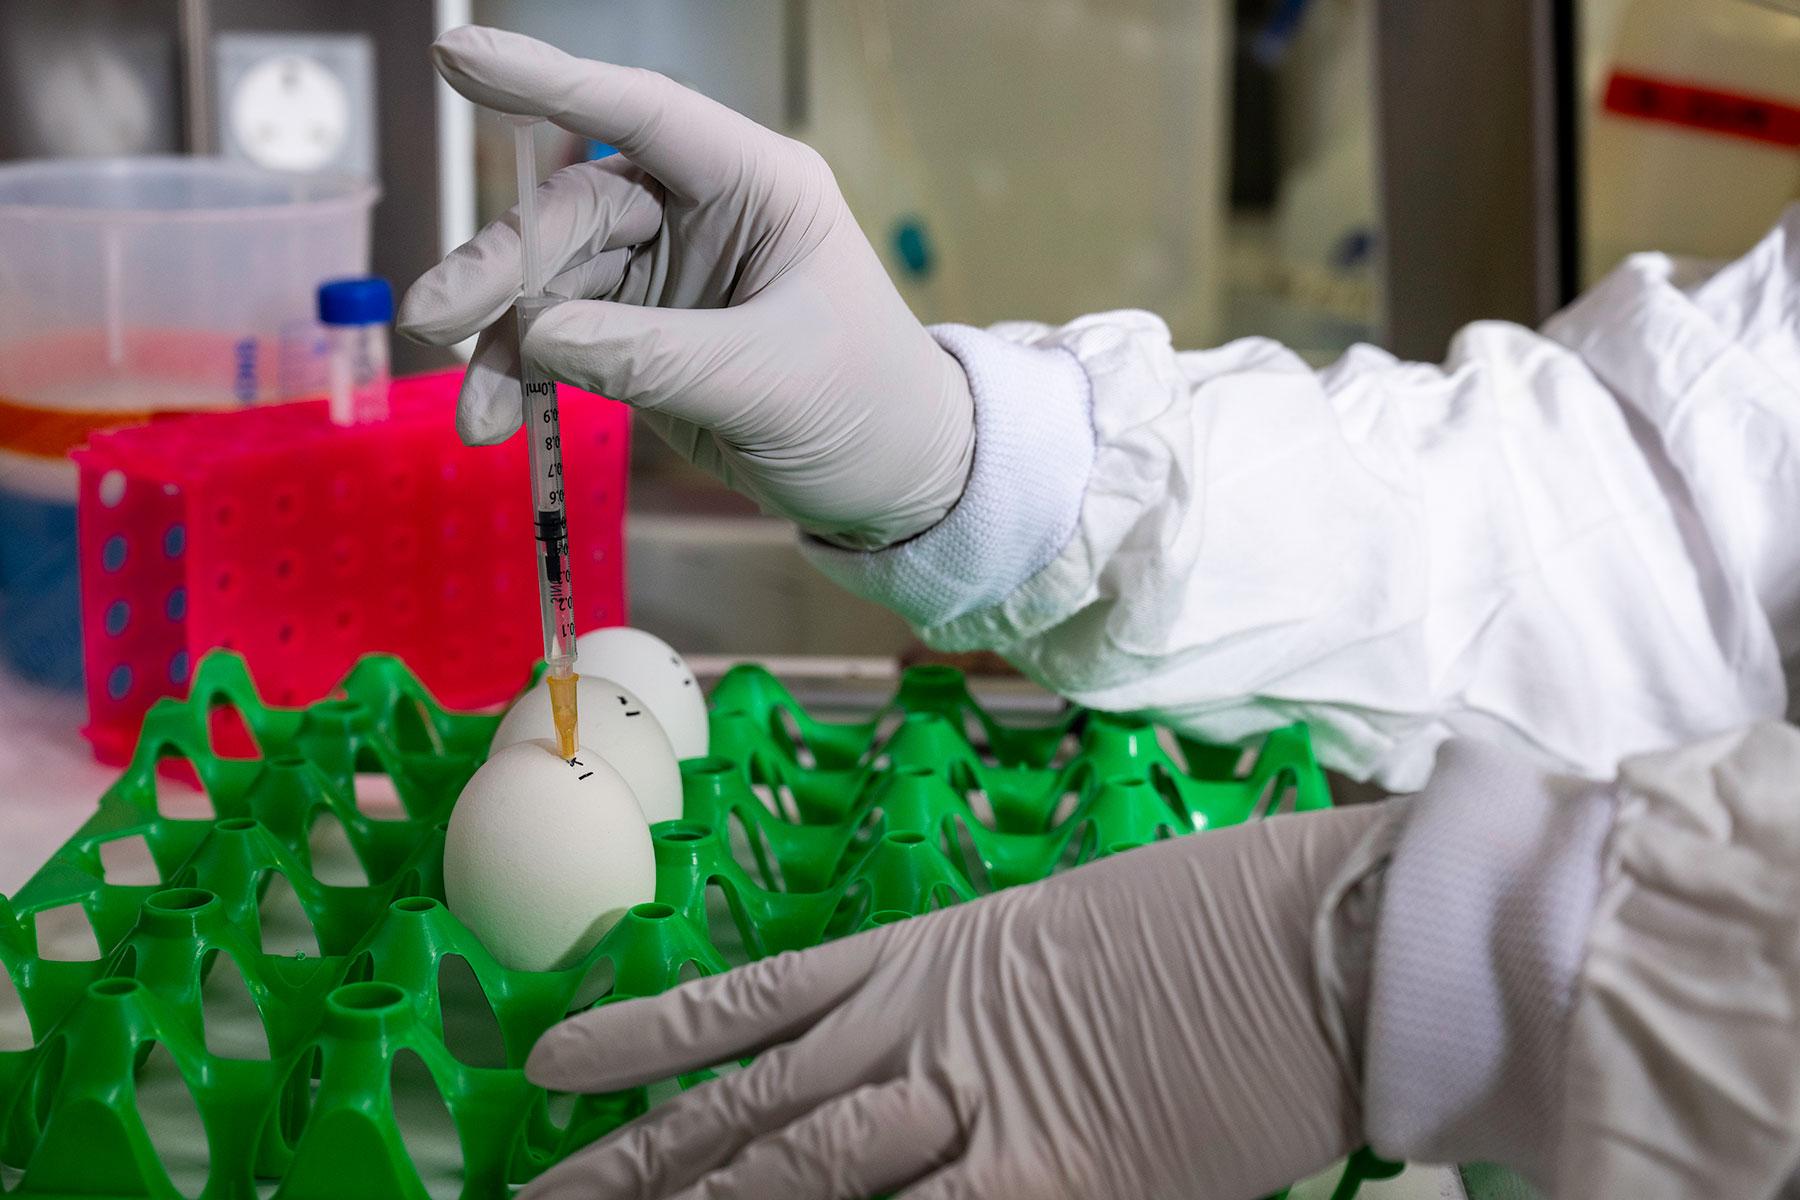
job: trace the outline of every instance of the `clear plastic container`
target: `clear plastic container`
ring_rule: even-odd
[[[318,392],[325,384],[326,345],[314,316],[315,291],[321,280],[368,271],[370,215],[379,190],[366,181],[344,177],[286,175],[215,159],[171,158],[35,160],[0,167],[0,656],[28,678],[75,687],[80,679],[74,540],[75,470],[66,455],[95,429],[140,420],[156,412],[223,408]]]

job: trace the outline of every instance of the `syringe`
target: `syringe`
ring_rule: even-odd
[[[534,320],[555,301],[545,295],[537,242],[536,194],[537,180],[533,132],[538,119],[513,117],[522,264],[522,294],[515,308],[520,349],[519,357],[523,413],[532,483],[534,527],[538,550],[540,607],[549,690],[557,743],[563,759],[573,759],[577,754],[576,634],[566,519],[558,402],[554,381],[527,361],[521,347]]]

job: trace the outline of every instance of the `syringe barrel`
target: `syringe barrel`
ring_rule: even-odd
[[[532,483],[534,533],[537,544],[541,610],[546,660],[554,668],[572,668],[575,660],[576,627],[567,531],[559,415],[555,381],[527,361],[522,350],[526,334],[537,317],[556,300],[544,297],[531,297],[520,300],[515,307],[519,328],[522,411]]]

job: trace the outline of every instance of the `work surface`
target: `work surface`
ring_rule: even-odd
[[[0,893],[14,893],[47,857],[81,825],[117,772],[94,762],[79,732],[84,716],[81,697],[30,687],[11,677],[0,674]],[[1451,1199],[1468,1195],[1455,1172],[1413,1167],[1397,1179],[1365,1186],[1362,1195],[1389,1200]],[[204,1180],[204,1145],[197,1127],[183,1126],[185,1093],[171,1076],[169,1126],[157,1140],[169,1150],[192,1138],[195,1150],[187,1166]],[[204,794],[176,785],[161,791],[161,800],[180,815],[202,816],[211,812]],[[421,1167],[451,1159],[439,1137],[409,1145]],[[1331,1171],[1294,1189],[1295,1200],[1324,1200],[1337,1174]],[[434,1195],[455,1195],[457,1181],[454,1170],[423,1171]],[[21,1014],[0,1012],[0,1028],[17,1019]],[[438,1135],[453,1145],[454,1133],[444,1128]],[[247,1028],[256,1025],[253,1008],[246,1016]],[[173,1175],[181,1164],[167,1161]],[[140,1083],[140,1095],[154,1095]],[[1481,1188],[1481,1196],[1499,1195]]]

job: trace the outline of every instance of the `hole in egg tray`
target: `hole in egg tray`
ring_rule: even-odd
[[[498,717],[445,711],[395,657],[364,657],[328,700],[300,709],[264,705],[239,657],[216,651],[199,663],[188,699],[159,701],[147,716],[134,756],[91,817],[10,900],[0,896],[0,961],[30,1032],[0,1047],[0,1193],[26,1195],[147,1196],[302,1200],[346,1195],[501,1197],[554,1162],[645,1110],[647,1090],[574,1098],[550,1095],[526,1082],[521,1067],[536,1037],[571,1010],[671,988],[683,978],[831,939],[1031,880],[1119,848],[1250,819],[1273,781],[1293,791],[1299,810],[1330,803],[1303,726],[1271,733],[1251,762],[1184,742],[1173,755],[1150,725],[1071,710],[1042,728],[1008,727],[978,708],[959,674],[932,667],[908,672],[887,708],[863,724],[815,721],[767,670],[741,665],[712,694],[711,755],[684,763],[684,818],[655,826],[656,902],[631,909],[582,962],[552,973],[503,968],[443,904],[444,823],[461,788],[484,758]],[[82,961],[48,956],[38,941],[36,914],[75,904],[90,922],[101,953]],[[211,816],[170,816],[158,809],[157,768],[168,758],[189,763],[210,801]],[[308,835],[328,816],[367,876],[319,878]],[[106,845],[141,836],[160,878],[108,881]],[[224,704],[240,714],[259,752],[253,759],[215,753],[209,715]],[[357,777],[374,771],[390,779],[405,819],[374,819],[357,804]],[[254,1039],[220,1038],[213,974],[230,980]],[[159,1130],[159,1100],[198,1113],[198,1144],[173,1148]],[[143,1073],[154,1052],[170,1079],[152,1088]],[[481,1047],[456,1044],[472,1027],[488,1040]],[[456,998],[442,980],[465,978]]]

